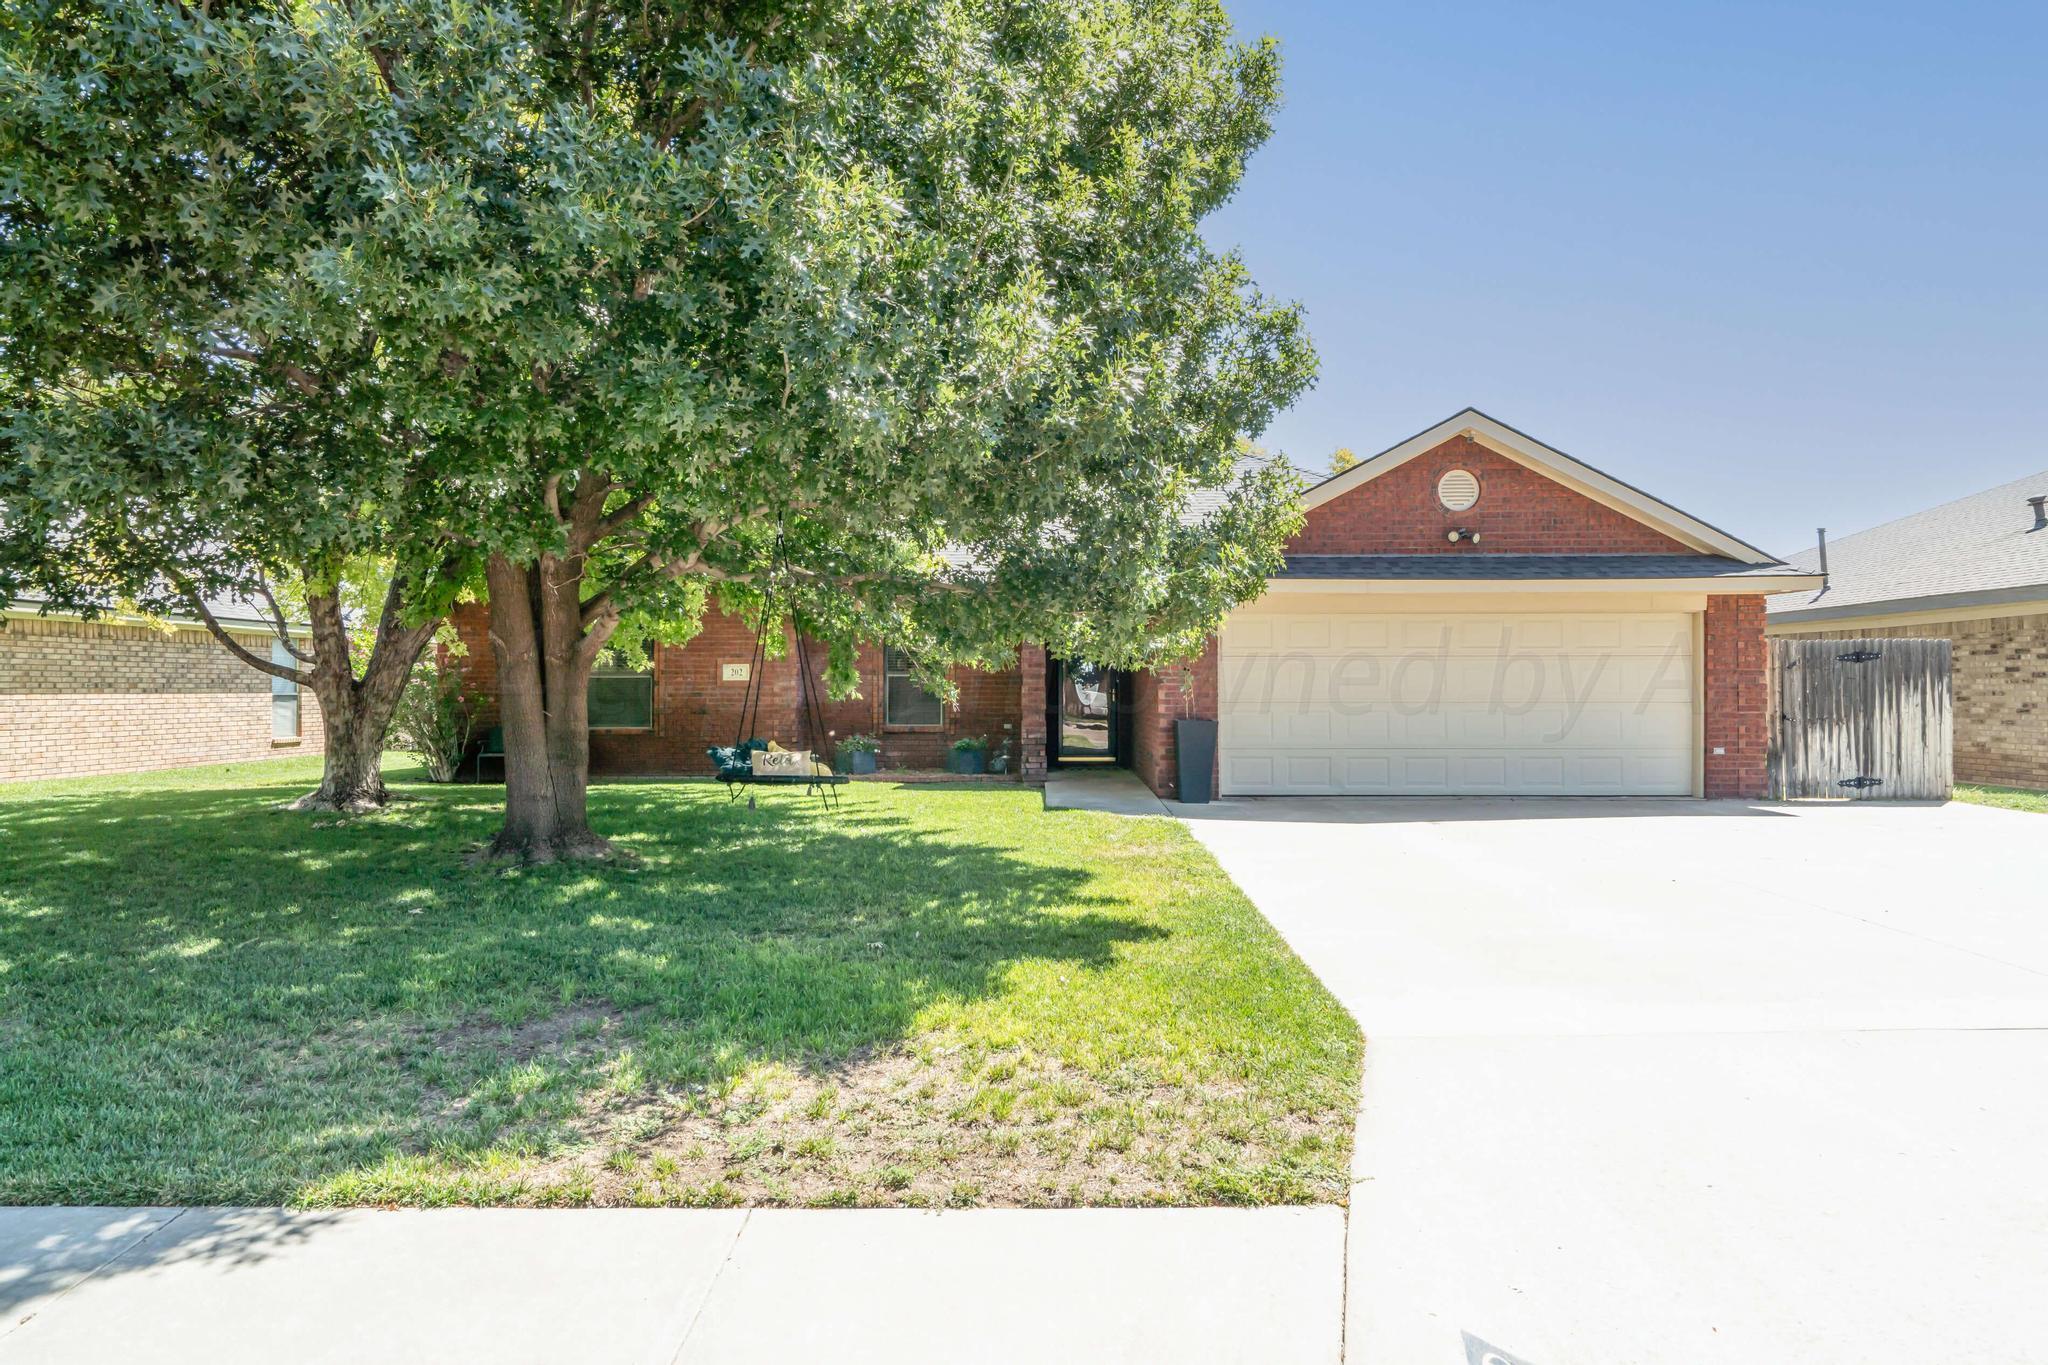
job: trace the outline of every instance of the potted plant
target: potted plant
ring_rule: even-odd
[[[952,743],[948,761],[948,771],[958,774],[980,774],[985,771],[988,742],[986,736],[962,736]]]
[[[1190,664],[1182,663],[1178,670],[1183,715],[1175,721],[1176,754],[1178,773],[1178,798],[1183,803],[1202,804],[1211,801],[1213,775],[1217,746],[1217,722],[1213,719],[1202,719],[1194,717],[1195,697],[1195,672]]]
[[[840,768],[850,774],[874,774],[878,768],[879,743],[875,738],[862,734],[853,734],[840,741],[837,752]]]

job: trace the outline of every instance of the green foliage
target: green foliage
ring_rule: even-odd
[[[962,753],[975,752],[986,752],[989,746],[987,736],[962,736],[955,739],[950,746],[954,752]]]
[[[32,585],[58,604],[89,611],[118,595],[157,610],[187,610],[185,592],[255,599],[264,580],[301,600],[388,550],[395,524],[412,511],[406,488],[421,473],[403,394],[389,390],[372,316],[334,288],[322,256],[374,215],[379,198],[360,173],[366,122],[346,111],[373,93],[337,65],[333,16],[310,6],[296,15],[243,6],[216,16],[174,5],[29,0],[0,22],[0,392],[0,519],[11,531],[0,551],[0,594]]]
[[[416,663],[393,715],[390,732],[390,747],[417,756],[427,781],[439,783],[453,782],[472,736],[477,707],[467,693],[459,660],[464,649],[451,631],[443,630],[438,650],[430,650]]]
[[[1310,382],[1314,362],[1296,310],[1263,299],[1241,261],[1204,243],[1199,220],[1232,193],[1278,99],[1273,45],[1238,43],[1216,1],[823,0],[805,5],[461,5],[435,0],[190,7],[171,0],[22,0],[0,22],[1,518],[10,528],[0,585],[160,594],[167,565],[214,591],[242,587],[255,570],[325,583],[359,554],[387,558],[423,620],[474,586],[483,559],[575,552],[588,630],[630,652],[692,629],[710,593],[737,610],[801,611],[839,692],[852,687],[858,638],[903,644],[938,681],[950,662],[1001,663],[1024,638],[1118,666],[1189,652],[1232,604],[1259,591],[1296,519],[1288,470],[1237,461],[1237,447]]]
[[[838,747],[841,753],[870,753],[879,752],[880,742],[871,736],[863,734],[851,734],[839,741]]]
[[[1332,454],[1329,467],[1331,474],[1339,474],[1359,464],[1359,458],[1351,448],[1347,446],[1337,448]]]

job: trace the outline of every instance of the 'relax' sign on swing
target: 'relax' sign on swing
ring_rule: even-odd
[[[751,759],[752,770],[755,776],[808,777],[812,774],[813,765],[811,752],[807,750],[768,750],[753,752]]]

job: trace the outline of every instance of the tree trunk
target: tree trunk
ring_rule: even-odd
[[[394,579],[378,624],[371,656],[360,679],[355,677],[347,628],[336,590],[308,593],[308,605],[314,636],[312,687],[321,704],[324,745],[323,776],[319,788],[292,803],[291,809],[357,812],[381,808],[391,797],[381,775],[381,758],[387,731],[415,664],[436,630],[437,620],[406,628],[400,623],[401,583]]]
[[[486,857],[532,863],[616,856],[616,849],[590,829],[587,810],[588,756],[587,686],[596,653],[610,632],[586,633],[581,618],[582,555],[543,555],[531,568],[494,555],[486,565],[492,644],[498,667],[500,718],[504,738],[506,785],[505,823],[487,850]]]
[[[293,802],[290,809],[358,812],[382,808],[390,798],[380,772],[385,725],[364,714],[360,702],[350,695],[334,696],[328,688],[315,688],[320,699],[325,746],[322,779],[318,788]],[[389,721],[388,710],[381,720]]]

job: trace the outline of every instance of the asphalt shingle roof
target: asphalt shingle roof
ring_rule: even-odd
[[[1773,618],[1806,612],[1836,612],[1840,609],[1882,603],[1889,609],[1909,609],[1917,599],[1989,594],[2023,595],[2035,587],[2048,597],[2048,527],[2040,527],[2027,498],[2048,495],[2048,470],[1997,487],[1851,535],[1828,541],[1829,582],[1825,590],[1779,595],[1767,604]],[[1818,548],[1792,556],[1791,562],[1805,571],[1818,571]]]
[[[1721,578],[1767,575],[1788,572],[1786,564],[1749,565],[1722,556],[1677,554],[1544,555],[1445,552],[1426,554],[1362,555],[1288,555],[1282,578],[1371,579],[1467,579],[1471,580]]]
[[[252,624],[268,629],[270,620],[267,608],[254,602],[237,598],[221,597],[204,599],[207,610],[221,623]],[[41,594],[27,593],[1,604],[18,611],[40,611],[46,599]],[[183,623],[197,623],[200,618],[188,612],[172,612],[163,619]],[[77,613],[53,608],[49,614],[61,618],[75,617]],[[118,609],[112,604],[107,604],[103,609],[111,614]],[[291,621],[293,627],[306,625],[304,621]]]

